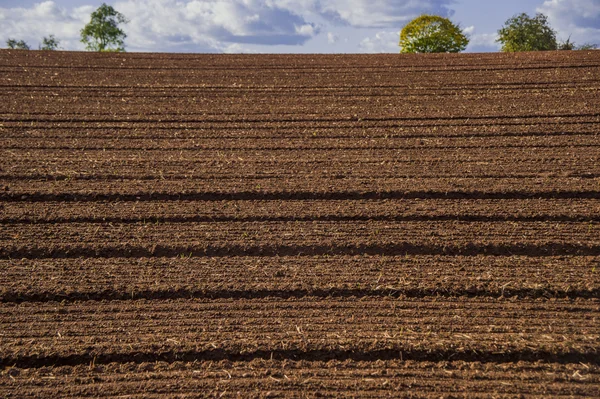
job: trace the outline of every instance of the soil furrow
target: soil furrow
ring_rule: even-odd
[[[189,397],[217,396],[229,392],[243,391],[250,385],[254,396],[279,396],[292,395],[296,392],[318,391],[321,395],[329,397],[368,397],[392,395],[398,397],[423,398],[438,398],[442,395],[464,398],[510,398],[523,393],[529,398],[588,396],[598,396],[598,367],[590,364],[557,364],[515,363],[425,362],[386,360],[375,362],[337,361],[321,362],[265,360],[259,359],[248,362],[208,361],[202,362],[112,363],[91,367],[87,365],[58,367],[50,370],[43,368],[22,369],[10,368],[4,373],[12,377],[0,382],[0,386],[7,391],[7,396],[29,397],[66,395],[71,396],[111,397],[125,394],[137,398],[141,386],[145,397],[161,397],[172,392],[165,387],[167,381],[178,380],[177,394]],[[37,385],[40,380],[45,382],[42,389]]]
[[[489,138],[504,137],[550,137],[558,135],[577,135],[584,134],[596,136],[598,121],[572,121],[566,120],[562,122],[550,121],[532,121],[495,123],[431,124],[385,124],[354,126],[332,126],[324,124],[306,125],[299,127],[270,124],[245,126],[241,124],[229,124],[225,126],[213,126],[209,124],[183,124],[165,123],[125,124],[99,123],[95,125],[76,123],[71,124],[37,123],[33,126],[26,127],[21,123],[4,123],[0,130],[7,132],[21,131],[21,135],[14,137],[7,134],[5,138],[29,138],[34,137],[45,138],[48,133],[48,138],[86,138],[107,139],[118,137],[129,139],[188,139],[251,138],[255,137],[262,138],[270,137],[274,138],[289,137],[290,139],[315,137],[312,133],[318,133],[318,137],[333,138],[370,137],[381,138],[455,138],[485,137]],[[57,131],[65,131],[65,135],[57,136],[50,134]],[[74,130],[80,131],[79,135],[73,135]],[[538,130],[540,126],[546,127],[543,131]],[[101,131],[104,135],[98,136],[97,131]],[[92,136],[91,131],[97,134]],[[256,136],[261,131],[262,135]]]
[[[227,300],[127,301],[99,302],[2,304],[0,310],[6,323],[4,335],[5,350],[0,360],[2,366],[45,367],[50,362],[65,365],[88,364],[96,357],[96,363],[124,362],[126,357],[140,356],[139,362],[175,361],[171,354],[176,353],[180,360],[250,360],[279,352],[283,358],[310,361],[336,359],[369,360],[397,359],[428,361],[456,360],[490,362],[537,361],[544,359],[549,362],[562,363],[580,362],[598,364],[598,348],[594,346],[600,331],[594,324],[600,313],[597,300],[516,301],[512,300],[499,301],[489,298],[485,301],[460,298],[443,301],[433,298],[428,301],[387,298],[283,299],[248,300],[242,299]],[[222,357],[210,357],[215,353],[222,353]],[[539,321],[532,324],[530,318]]]
[[[97,192],[91,193],[65,193],[39,192],[32,193],[20,192],[0,192],[0,202],[102,202],[173,201],[252,201],[317,200],[332,200],[339,201],[392,199],[396,200],[411,199],[450,199],[483,200],[540,199],[600,199],[600,190],[570,191],[557,189],[550,191],[508,191],[503,192],[467,191],[447,191],[443,192],[429,191],[400,191],[362,192],[320,192],[316,191],[276,192],[241,191],[237,192],[178,192],[174,193],[162,192],[139,192],[130,194]]]
[[[334,201],[325,200],[197,201],[152,201],[120,202],[71,202],[67,208],[63,202],[6,202],[2,204],[2,215],[0,219],[3,223],[38,223],[67,221],[85,223],[115,222],[130,223],[140,222],[163,223],[169,221],[174,223],[223,221],[259,221],[328,220],[372,220],[407,221],[420,219],[434,221],[455,220],[489,222],[496,221],[532,222],[536,221],[577,222],[595,222],[600,211],[600,202],[593,199],[532,199],[457,200],[447,199],[401,199]]]
[[[392,244],[324,245],[292,245],[247,244],[213,245],[176,245],[170,246],[163,244],[136,245],[132,244],[104,244],[100,246],[92,245],[62,244],[58,242],[48,246],[38,245],[6,245],[0,249],[0,259],[49,259],[102,258],[110,259],[115,258],[181,257],[244,257],[249,256],[264,257],[287,256],[358,256],[362,255],[377,256],[398,256],[405,255],[414,256],[418,255],[427,256],[520,256],[543,257],[572,255],[577,256],[600,256],[600,245],[577,243],[551,242],[539,244],[512,243],[467,243],[460,245],[445,243],[427,245],[416,242],[400,242]]]
[[[302,146],[291,143],[287,146],[266,146],[261,144],[249,146],[242,145],[236,146],[195,146],[194,151],[236,151],[240,150],[297,151],[347,151],[361,149],[370,151],[381,150],[421,150],[425,149],[430,150],[435,150],[478,149],[484,148],[489,149],[528,149],[532,150],[539,149],[562,149],[587,148],[592,149],[600,146],[600,144],[590,143],[579,144],[575,143],[559,144],[555,145],[549,144],[526,144],[518,145],[502,144],[496,145],[489,143],[485,146],[477,145],[466,145],[444,146],[429,145],[401,146],[394,145],[376,146],[370,144],[359,146]],[[69,151],[73,150],[80,151],[96,152],[101,151],[130,152],[137,150],[148,151],[189,151],[189,147],[170,147],[163,145],[136,147],[129,147],[123,144],[116,146],[111,145],[105,146],[101,145],[92,147],[90,146],[85,147],[68,145],[56,146],[49,146],[46,142],[39,145],[4,145],[5,150],[35,150],[43,153],[48,151]]]
[[[401,222],[438,222],[449,221],[494,223],[495,222],[515,222],[519,223],[538,222],[583,223],[595,223],[600,222],[600,214],[588,215],[548,215],[540,214],[532,216],[510,215],[494,215],[447,214],[443,215],[351,215],[347,216],[331,215],[265,216],[219,216],[215,215],[199,216],[150,216],[146,215],[125,217],[109,216],[99,216],[95,217],[85,216],[58,217],[52,216],[35,216],[31,217],[23,215],[16,218],[0,217],[0,223],[17,225],[40,224],[66,224],[75,223],[98,224],[112,223],[127,224],[145,223],[158,224],[220,223],[241,222],[245,223],[276,222],[314,221],[325,222],[355,222],[378,221]]]
[[[364,117],[359,119],[358,117],[334,118],[305,118],[301,117],[276,119],[272,116],[268,118],[268,122],[281,123],[303,123],[324,122],[329,124],[336,123],[342,123],[350,121],[365,122],[387,122],[410,121],[433,121],[440,123],[455,121],[481,120],[516,119],[522,118],[531,119],[562,118],[596,118],[600,117],[600,113],[562,114],[550,113],[552,114],[526,114],[521,116],[479,115],[475,115],[459,116],[448,118],[437,116],[409,117],[386,117],[374,118]],[[114,118],[106,119],[84,118],[78,119],[74,118],[64,119],[46,116],[46,118],[29,118],[22,116],[18,118],[13,118],[9,116],[3,116],[0,121],[5,122],[13,122],[30,123],[40,121],[40,122],[65,123],[103,123],[107,122],[114,123],[147,123],[153,119],[151,118],[138,119],[134,118],[126,118],[122,119]],[[161,114],[157,122],[195,123],[205,121],[212,123],[229,123],[233,122],[256,123],[264,122],[266,119],[253,119],[249,118],[239,119],[219,119],[215,118],[207,119],[186,119],[175,116],[170,118],[168,115]]]
[[[495,363],[532,362],[541,361],[562,364],[571,364],[586,363],[596,366],[600,365],[597,351],[581,352],[574,351],[566,352],[548,352],[541,350],[524,349],[520,350],[500,352],[479,350],[466,350],[462,351],[448,350],[435,351],[428,349],[421,350],[415,349],[408,349],[401,346],[385,350],[363,351],[352,348],[348,350],[312,350],[304,351],[296,349],[288,350],[282,350],[272,349],[252,352],[240,353],[225,350],[215,349],[203,351],[183,351],[112,353],[54,356],[38,356],[0,357],[0,367],[36,368],[86,365],[93,364],[128,363],[185,362],[218,361],[247,362],[259,359],[266,360],[325,361],[333,360],[340,361],[367,361],[371,362],[397,360],[427,362],[461,361],[468,362]]]
[[[600,267],[600,259],[596,257],[549,257],[539,258],[527,256],[493,257],[470,257],[410,256],[392,257],[374,256],[338,257],[208,258],[113,258],[109,263],[104,259],[81,259],[7,260],[1,261],[0,296],[4,301],[85,300],[90,298],[109,299],[122,295],[123,299],[140,298],[196,297],[226,296],[294,295],[301,296],[307,293],[322,296],[344,293],[371,293],[375,295],[418,295],[443,296],[474,295],[496,297],[519,295],[526,297],[593,297],[597,292],[600,282],[595,273]]]
[[[142,182],[146,181],[159,183],[165,180],[194,182],[203,181],[237,181],[241,179],[255,181],[258,185],[262,180],[284,179],[288,176],[325,179],[330,178],[338,180],[379,179],[394,179],[400,175],[405,179],[443,179],[447,180],[456,179],[466,180],[519,179],[535,179],[557,177],[567,177],[573,179],[589,179],[596,180],[600,179],[600,172],[592,172],[583,165],[577,165],[561,166],[560,161],[547,165],[537,165],[533,167],[526,165],[521,166],[522,170],[516,165],[515,170],[507,173],[504,165],[494,165],[500,170],[496,173],[489,173],[491,168],[480,165],[472,165],[461,166],[453,173],[435,173],[436,166],[426,168],[427,164],[419,165],[413,165],[399,173],[384,167],[377,171],[370,172],[368,167],[347,176],[344,168],[336,165],[321,173],[314,172],[317,165],[302,165],[303,171],[299,167],[296,172],[276,173],[269,171],[261,170],[260,165],[250,165],[246,168],[240,166],[221,168],[214,171],[203,171],[201,166],[191,166],[186,177],[181,178],[182,172],[177,171],[165,172],[161,169],[156,171],[152,174],[147,174],[148,168],[128,168],[121,174],[90,174],[86,169],[79,166],[75,168],[61,171],[57,173],[37,174],[22,174],[16,173],[8,175],[0,174],[0,182],[22,184],[20,183],[47,181],[58,182],[63,181],[126,182]],[[31,169],[23,164],[13,168],[14,171]],[[56,165],[47,164],[47,169],[56,170]],[[114,166],[109,166],[110,172],[114,171]],[[236,173],[240,168],[245,171]]]
[[[25,136],[11,138],[9,134],[3,136],[0,141],[3,148],[13,150],[17,149],[62,150],[103,150],[128,151],[149,149],[171,151],[193,149],[267,149],[299,149],[304,146],[308,148],[328,149],[389,148],[395,149],[436,148],[517,148],[521,147],[532,148],[550,148],[598,146],[597,135],[582,134],[556,135],[547,134],[541,137],[535,136],[503,136],[499,132],[490,137],[480,137],[474,133],[472,137],[464,138],[440,135],[426,140],[404,136],[390,135],[388,137],[367,135],[360,137],[342,136],[334,137],[317,135],[308,140],[309,135],[301,137],[296,134],[290,134],[279,138],[258,136],[230,138],[226,137],[210,137],[210,141],[206,142],[209,137],[204,136],[195,138],[167,137],[154,136],[147,138],[137,136],[129,137],[125,135],[121,137],[109,134],[104,137],[83,135],[74,143],[73,137],[54,136],[48,132],[43,139],[31,136],[31,131]]]
[[[377,289],[346,289],[342,288],[320,289],[289,289],[279,290],[271,289],[248,291],[241,291],[233,289],[212,290],[208,288],[195,290],[186,288],[161,290],[152,290],[129,292],[122,290],[112,290],[64,293],[37,291],[29,293],[4,291],[0,293],[0,302],[5,303],[64,302],[93,301],[155,300],[196,299],[260,299],[271,298],[290,299],[294,298],[299,299],[311,297],[322,298],[371,298],[375,297],[396,298],[493,298],[514,297],[522,299],[546,299],[550,298],[565,299],[600,299],[600,288],[559,290],[543,288],[502,288],[497,290],[472,288],[461,289],[432,287],[427,289],[416,288],[390,287],[385,287]]]

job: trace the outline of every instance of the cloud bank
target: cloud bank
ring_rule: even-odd
[[[125,42],[127,51],[202,52],[398,52],[398,32],[406,23],[421,14],[426,13],[452,17],[456,0],[189,0],[107,0],[131,21],[123,27],[128,36]],[[67,50],[83,50],[84,46],[79,41],[79,33],[96,7],[91,5],[92,0],[73,0],[79,7],[60,7],[60,0],[39,2],[27,7],[0,7],[0,48],[8,38],[23,39],[36,49],[43,37],[53,34],[61,41],[61,47]],[[579,44],[590,42],[600,44],[600,0],[540,0],[538,11],[545,13],[563,41],[571,34],[571,39]],[[471,39],[470,51],[497,49],[496,32],[482,31],[480,26],[468,26]]]
[[[571,40],[578,44],[593,43],[600,45],[600,1],[596,0],[547,0],[536,10],[547,15],[551,25],[558,33],[560,39],[565,40],[570,36]]]
[[[453,14],[451,7],[453,0],[431,0],[427,1],[401,0],[320,0],[310,1],[309,11],[317,14],[323,18],[335,23],[345,24],[360,28],[396,28],[400,27],[415,17],[423,13],[440,15],[448,17]],[[308,2],[296,1],[301,4]],[[286,3],[294,3],[292,0]]]
[[[37,4],[30,8],[0,8],[0,39],[4,43],[9,38],[24,40],[33,48],[37,48],[38,43],[42,41],[43,37],[53,34],[61,40],[61,47],[67,49],[83,49],[84,47],[79,41],[79,32],[90,19],[90,15],[95,9],[91,6],[85,6],[74,8],[70,10],[57,6],[53,1],[45,1]]]
[[[242,51],[253,46],[301,46],[322,33],[327,43],[334,44],[340,39],[335,31],[336,27],[350,27],[361,29],[399,28],[420,13],[432,13],[449,16],[453,13],[451,7],[453,0],[234,0],[117,0],[109,3],[131,21],[123,27],[127,34],[126,47],[129,51],[170,51],[219,52]],[[29,8],[0,8],[0,39],[4,41],[9,38],[24,39],[35,48],[44,36],[54,34],[61,42],[61,47],[70,50],[83,50],[83,46],[79,41],[79,31],[88,22],[94,7],[90,5],[73,8],[62,7],[54,1],[43,1]],[[377,51],[386,47],[375,44],[361,43],[357,40],[356,51],[370,49]],[[377,36],[371,40],[382,41]]]

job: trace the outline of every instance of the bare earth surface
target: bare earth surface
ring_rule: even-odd
[[[0,50],[0,397],[284,397],[543,398],[600,397],[600,51],[441,55],[235,55],[107,54]]]

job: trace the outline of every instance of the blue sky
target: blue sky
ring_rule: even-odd
[[[471,0],[104,0],[126,16],[131,21],[123,27],[127,34],[126,51],[177,52],[286,53],[361,53],[398,52],[398,32],[411,19],[423,13],[448,16],[469,34],[471,41],[467,51],[476,52],[497,51],[496,32],[508,18],[517,13],[525,12],[534,15],[537,11],[546,14],[559,39],[570,38],[577,43],[600,43],[600,0],[505,0],[501,1]],[[0,0],[0,43],[5,43],[8,38],[23,39],[36,49],[43,36],[54,34],[61,42],[61,48],[68,50],[84,50],[79,40],[79,30],[88,22],[91,12],[101,4],[102,0]]]

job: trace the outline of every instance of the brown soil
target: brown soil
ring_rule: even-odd
[[[401,56],[395,55],[251,55],[107,54],[0,50],[0,370],[0,397],[375,397],[600,397],[600,57],[599,51]]]

